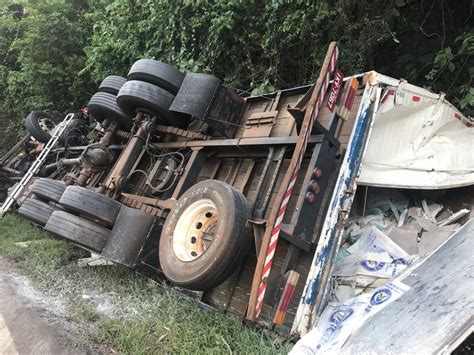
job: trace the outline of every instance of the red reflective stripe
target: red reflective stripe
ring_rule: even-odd
[[[414,96],[416,95],[412,96],[412,101],[417,102],[421,101],[420,100],[420,97],[418,96]]]
[[[270,260],[270,262],[265,265],[264,270],[262,276],[263,274],[265,278],[266,277],[266,273],[270,271],[272,264],[272,260]],[[264,292],[266,287],[267,286],[263,287],[262,292]]]
[[[296,288],[296,286],[294,285],[288,284],[285,286],[285,290],[282,296],[282,302],[279,308],[277,309],[280,311],[286,312],[288,308],[290,302],[295,292]]]
[[[336,65],[338,54],[337,46],[332,55],[330,63],[330,67],[321,86],[321,90],[317,98],[313,110],[310,115],[309,126],[304,133],[304,140],[297,163],[286,192],[285,197],[289,198],[294,188],[294,184],[297,177],[306,148],[308,138],[311,133],[311,129],[316,120],[317,115],[321,104],[325,96],[326,91],[329,85],[329,76],[334,70]],[[267,273],[269,274],[272,264],[273,256],[273,252],[276,247],[282,222],[282,218],[286,210],[289,201],[284,202],[284,198],[280,203],[283,203],[279,210],[277,219],[275,222],[270,240],[270,244],[266,252],[266,257],[257,299],[257,303],[255,311],[255,316],[258,317],[263,306],[263,300],[266,289],[266,283],[264,279]]]

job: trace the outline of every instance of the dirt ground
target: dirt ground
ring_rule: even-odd
[[[86,343],[79,337],[73,325],[69,323],[65,317],[65,308],[61,301],[47,297],[30,284],[28,279],[9,261],[4,257],[0,255],[0,354],[84,354],[89,353],[94,349],[89,349]]]

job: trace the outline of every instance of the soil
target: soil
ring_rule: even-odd
[[[4,256],[0,255],[0,354],[87,354],[101,352],[88,345],[77,325],[70,322],[66,316],[66,308],[64,303],[61,299],[48,296],[33,286],[28,278],[21,274],[20,270]]]

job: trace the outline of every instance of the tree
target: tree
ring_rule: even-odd
[[[0,75],[3,79],[0,94],[0,121],[6,132],[4,139],[14,139],[23,133],[23,118],[32,110],[45,110],[61,120],[65,113],[76,110],[83,105],[94,91],[93,84],[87,74],[77,75],[85,65],[85,54],[83,50],[92,31],[92,26],[85,21],[84,15],[89,9],[72,0],[65,2],[38,2],[3,5],[0,11],[0,31],[3,35],[0,44]]]

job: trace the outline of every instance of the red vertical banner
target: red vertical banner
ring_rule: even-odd
[[[333,112],[340,95],[342,87],[343,87],[343,81],[344,75],[342,71],[338,69],[337,69],[334,75],[334,79],[328,96],[327,102],[327,106],[330,111]]]

